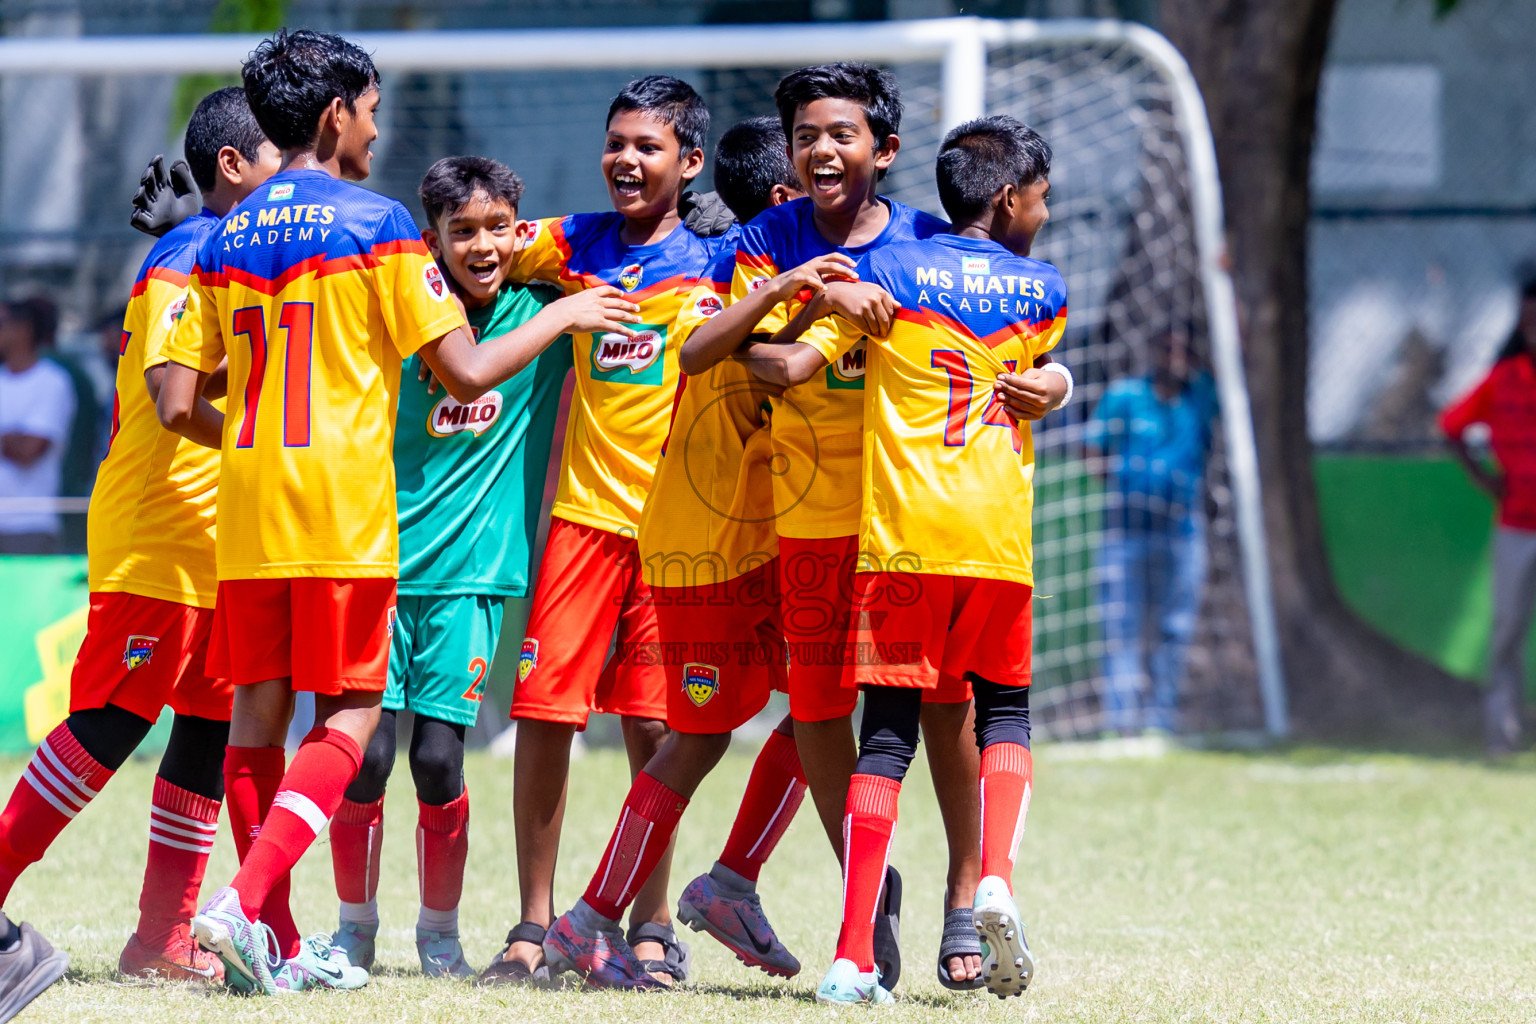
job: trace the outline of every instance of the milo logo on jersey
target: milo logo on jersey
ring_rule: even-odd
[[[668,325],[633,324],[636,334],[629,338],[617,332],[594,336],[591,348],[591,377],[596,380],[627,384],[660,385],[664,379],[666,345]]]
[[[440,438],[467,431],[478,437],[497,421],[503,405],[503,397],[499,391],[492,390],[468,404],[462,404],[450,396],[445,396],[430,412],[427,425],[428,432],[431,436]]]
[[[866,340],[862,337],[854,346],[828,364],[825,371],[827,388],[833,390],[863,390],[866,367]]]

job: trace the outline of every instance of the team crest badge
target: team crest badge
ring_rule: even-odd
[[[633,291],[640,283],[643,276],[643,266],[639,264],[631,264],[626,266],[621,270],[619,280],[621,285],[628,291]]]
[[[424,281],[435,301],[444,301],[447,297],[447,285],[438,266],[434,262],[426,265],[423,272]]]
[[[127,639],[123,660],[124,664],[130,671],[150,662],[159,638],[145,635],[130,635]]]
[[[539,640],[528,638],[523,641],[518,663],[518,681],[522,682],[526,680],[536,666],[538,660]]]
[[[696,706],[701,707],[708,703],[719,691],[719,671],[717,667],[702,663],[686,663],[684,667],[683,687],[688,697]]]

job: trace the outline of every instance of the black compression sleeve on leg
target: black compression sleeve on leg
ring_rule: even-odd
[[[983,749],[996,743],[1013,743],[1029,748],[1031,735],[1028,686],[1009,686],[993,683],[971,673],[968,677],[972,684],[975,703],[974,726],[978,748]]]
[[[428,717],[417,713],[409,754],[409,761],[419,801],[431,806],[442,806],[458,798],[464,792],[463,769],[466,730],[464,726]]]
[[[397,713],[389,709],[382,709],[378,725],[365,751],[357,776],[345,792],[345,798],[355,803],[367,804],[375,802],[384,796],[386,787],[395,762]]]
[[[117,771],[139,745],[152,727],[153,723],[120,707],[109,704],[101,708],[71,712],[66,721],[70,732],[89,756],[107,769]]]
[[[920,730],[922,690],[914,687],[867,686],[864,690],[865,697],[863,715],[860,730],[859,754],[855,769],[856,773],[879,776],[901,782],[917,752]]]
[[[169,784],[215,801],[222,801],[224,796],[223,766],[229,733],[230,722],[178,714],[174,718],[169,739],[158,769],[158,775]]]

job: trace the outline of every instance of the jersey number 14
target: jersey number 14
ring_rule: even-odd
[[[975,384],[965,352],[961,350],[932,350],[930,366],[945,372],[948,380],[948,403],[944,429],[943,442],[946,447],[964,446],[967,438],[967,424]],[[1022,438],[1019,430],[995,396],[990,399],[983,412],[981,421],[982,425],[1010,428],[1012,445],[1014,452],[1022,452]],[[1008,372],[1015,372],[1018,360],[1004,360]]]
[[[314,312],[314,304],[310,302],[285,302],[281,308],[277,326],[285,332],[282,381],[283,393],[283,442],[285,447],[307,447],[310,442],[310,394]],[[268,344],[264,307],[254,306],[235,310],[232,319],[232,334],[247,336],[251,349],[251,365],[244,391],[244,409],[236,444],[236,448],[250,448],[253,443],[257,417],[267,370]]]

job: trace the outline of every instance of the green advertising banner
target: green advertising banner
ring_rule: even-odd
[[[0,558],[0,646],[6,656],[0,660],[0,753],[19,753],[31,750],[68,712],[70,671],[85,633],[88,604],[86,560],[83,556],[30,557],[16,556]]]

